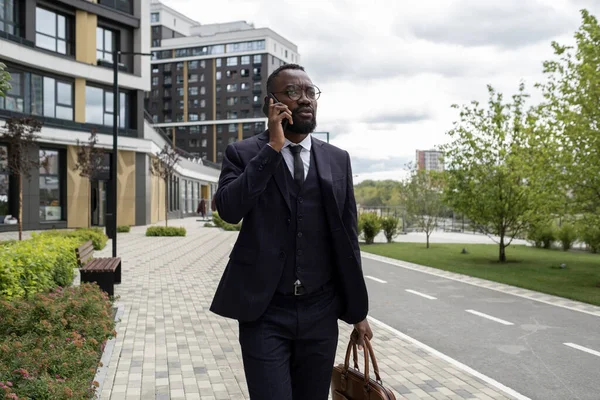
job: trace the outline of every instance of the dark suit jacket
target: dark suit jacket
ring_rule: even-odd
[[[286,165],[282,155],[267,145],[269,136],[267,131],[259,135],[232,144],[227,147],[215,199],[219,216],[228,223],[236,224],[243,219],[242,227],[212,302],[210,310],[222,316],[244,321],[253,321],[260,317],[269,304],[275,292],[282,273],[286,255],[294,250],[286,248],[290,210],[285,174]],[[330,229],[336,262],[336,283],[345,301],[345,310],[340,318],[348,323],[356,323],[366,318],[368,310],[368,297],[361,264],[357,227],[357,215],[350,158],[347,152],[312,137],[313,156],[310,163],[315,163],[320,183],[324,205]]]

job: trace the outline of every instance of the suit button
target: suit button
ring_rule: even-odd
[[[302,221],[303,220],[303,216],[301,214],[298,218],[299,221]]]
[[[289,217],[287,220],[287,221],[288,226],[291,222],[291,220]]]
[[[279,256],[281,259],[285,258],[285,252],[280,252]]]
[[[297,236],[300,238],[303,236],[302,232],[298,232]]]
[[[303,203],[303,198],[301,197],[299,197],[298,200],[299,203]]]

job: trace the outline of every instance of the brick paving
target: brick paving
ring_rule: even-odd
[[[119,256],[123,258],[122,284],[116,286],[117,301],[123,309],[122,317],[117,326],[117,335],[99,396],[100,400],[193,399],[248,399],[238,338],[237,322],[217,316],[209,311],[210,303],[237,234],[213,228],[206,228],[194,218],[170,221],[172,226],[185,226],[188,232],[186,238],[153,238],[144,236],[145,227],[133,227],[130,233],[119,234]],[[384,383],[394,391],[398,399],[511,399],[506,394],[397,335],[373,325],[375,336],[373,343]],[[351,329],[347,324],[340,322],[340,337],[336,363],[342,363]],[[98,256],[111,254],[110,242]]]

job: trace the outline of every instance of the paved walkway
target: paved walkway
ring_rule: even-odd
[[[152,238],[144,236],[145,227],[133,227],[130,233],[119,234],[119,255],[123,258],[122,284],[116,287],[119,303],[123,308],[123,316],[117,326],[117,337],[100,394],[101,400],[136,399],[248,399],[237,333],[237,322],[222,318],[210,312],[208,308],[236,236],[236,232],[224,232],[215,228],[205,228],[193,218],[184,220],[171,221],[170,225],[187,227],[188,235],[184,238]],[[394,389],[397,399],[511,399],[506,394],[458,368],[435,353],[422,348],[402,336],[373,325],[375,336],[373,343],[385,385]],[[352,327],[340,322],[340,342],[338,346],[337,362],[341,362]],[[110,243],[100,254],[110,255],[111,250]]]

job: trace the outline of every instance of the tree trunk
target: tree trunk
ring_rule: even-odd
[[[18,237],[20,242],[22,239],[22,219],[23,211],[22,213],[23,203],[23,183],[22,185],[23,180],[22,175],[19,175],[19,202],[18,223]]]
[[[506,262],[506,257],[505,248],[506,248],[504,240],[504,234],[501,234],[500,238],[499,251],[499,262],[503,263]]]
[[[430,247],[430,240],[429,240],[431,232],[429,231],[427,231],[426,234],[426,248],[429,249]]]
[[[168,201],[168,195],[167,184],[167,180],[165,180],[165,225],[167,228],[168,224],[168,205],[167,207]]]

